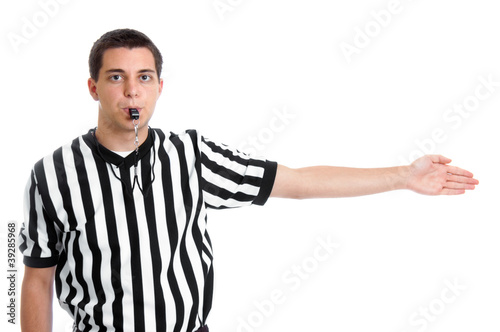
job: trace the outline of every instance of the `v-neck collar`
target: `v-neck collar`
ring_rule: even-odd
[[[104,145],[100,144],[95,136],[95,132],[96,128],[90,130],[87,134],[83,135],[83,138],[87,145],[107,162],[112,164],[116,166],[123,166],[128,168],[132,167],[135,163],[136,159],[136,151],[131,152],[127,157],[123,157],[108,149]],[[154,143],[154,132],[150,127],[148,130],[148,135],[144,143],[139,146],[137,160],[139,160],[149,153],[150,150]]]

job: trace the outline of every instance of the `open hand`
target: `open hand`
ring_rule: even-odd
[[[421,194],[430,195],[452,195],[463,194],[467,190],[473,190],[479,181],[473,178],[473,174],[460,168],[448,165],[452,160],[439,155],[427,155],[414,161],[409,167],[409,176],[407,185],[409,189]]]

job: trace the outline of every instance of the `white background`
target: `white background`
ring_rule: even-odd
[[[215,9],[213,0],[183,1],[66,1],[47,7],[50,0],[5,2],[1,11],[1,61],[2,65],[0,121],[1,167],[1,271],[7,271],[6,225],[10,220],[22,224],[22,193],[34,162],[96,125],[97,106],[87,92],[87,56],[94,41],[111,29],[128,27],[138,29],[150,36],[163,53],[165,87],[150,126],[176,132],[194,127],[210,138],[238,147],[258,135],[265,141],[258,153],[291,167],[321,164],[360,167],[383,167],[406,163],[421,150],[450,156],[454,164],[472,171],[481,182],[475,191],[459,197],[427,197],[401,191],[359,198],[297,201],[272,199],[264,206],[209,214],[209,227],[215,250],[216,289],[213,309],[208,321],[211,331],[387,331],[491,331],[499,329],[500,296],[498,187],[499,85],[470,112],[451,121],[447,110],[474,98],[482,77],[500,83],[499,13],[491,0],[457,1],[401,0],[390,18],[379,13],[391,6],[391,0],[365,1],[220,0],[232,9],[222,12]],[[19,327],[7,323],[7,282],[3,276],[0,283],[1,331],[19,331]],[[341,245],[322,262],[315,259],[319,239],[335,241]],[[56,303],[54,331],[70,331],[71,323]],[[277,131],[269,131],[277,111],[286,109],[293,117]],[[308,271],[297,289],[282,276],[299,267]],[[348,59],[341,49],[342,42],[354,45],[362,46]],[[284,295],[273,308],[268,304],[276,290]],[[453,294],[446,281],[460,284],[460,290]],[[18,259],[18,292],[22,277],[21,255]],[[429,142],[435,129],[441,133],[440,142]],[[39,24],[36,31],[28,31],[27,22]],[[22,44],[11,43],[14,35],[25,39]],[[359,34],[366,28],[371,29],[367,38]],[[371,12],[385,19],[382,26]],[[428,319],[418,315],[427,309]]]

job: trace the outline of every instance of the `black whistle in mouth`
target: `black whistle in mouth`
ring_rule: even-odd
[[[130,110],[129,108],[129,113],[132,120],[138,120],[139,118],[139,113],[137,109],[133,108],[131,108]]]

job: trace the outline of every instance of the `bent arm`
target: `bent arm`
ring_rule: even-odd
[[[21,296],[21,330],[24,332],[48,332],[52,331],[52,306],[53,288],[55,267],[43,268],[32,268],[26,266],[22,285]]]
[[[318,166],[294,169],[279,164],[273,189],[271,193],[271,197],[294,198],[298,199],[311,198],[328,198],[362,196],[400,189],[409,189],[421,194],[433,195],[448,194],[462,194],[467,190],[473,189],[478,183],[470,172],[459,168],[447,165],[451,160],[441,156],[434,155],[422,157],[408,166],[403,166],[384,168],[375,168],[367,169],[329,166]]]

